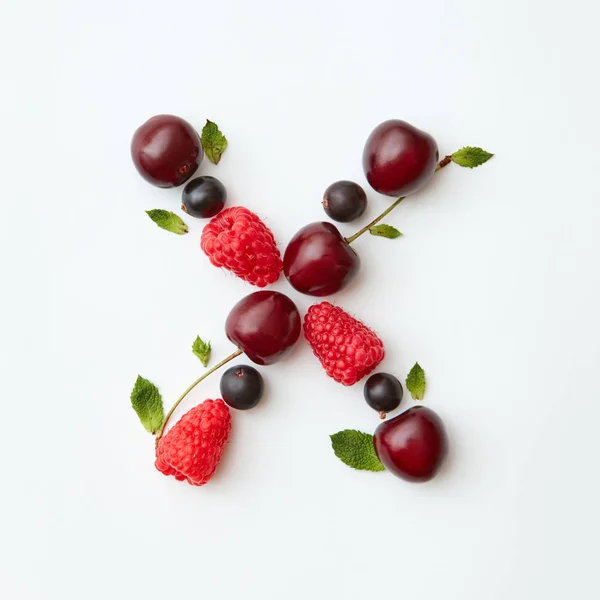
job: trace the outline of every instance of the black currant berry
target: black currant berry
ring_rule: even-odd
[[[364,386],[364,396],[367,403],[370,407],[379,412],[382,419],[385,418],[387,412],[395,410],[401,403],[403,396],[403,388],[401,382],[393,375],[386,373],[377,373],[370,376],[367,380]]]
[[[246,410],[252,408],[257,405],[262,396],[264,388],[264,383],[261,374],[253,367],[246,365],[237,365],[226,370],[221,377],[220,386],[222,399],[231,407],[240,410]]]
[[[226,201],[226,190],[223,184],[216,178],[209,176],[202,176],[189,181],[182,191],[182,210],[193,217],[202,218],[209,218],[214,216],[222,210]]]
[[[351,181],[342,180],[334,183],[328,187],[324,194],[323,202],[323,206],[326,213],[330,218],[338,222],[350,222],[360,217],[365,211],[367,204],[367,199],[366,194],[362,187]]]

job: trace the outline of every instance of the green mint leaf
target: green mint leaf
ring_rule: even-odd
[[[198,336],[197,336],[192,346],[192,352],[196,355],[203,365],[205,367],[207,367],[211,352],[211,346],[210,342],[206,343]]]
[[[420,366],[417,361],[410,371],[406,379],[406,387],[410,392],[413,400],[421,400],[423,399],[426,387],[425,373],[421,366]]]
[[[205,153],[209,160],[215,164],[218,164],[222,155],[226,148],[228,143],[226,138],[215,123],[208,120],[203,128],[201,136],[201,142]]]
[[[354,469],[371,471],[376,472],[385,470],[385,468],[377,456],[374,447],[373,436],[369,434],[354,430],[344,430],[330,436],[335,455],[343,462]]]
[[[478,147],[469,147],[467,146],[453,153],[451,156],[452,161],[461,166],[471,168],[477,167],[485,163],[494,155]]]
[[[394,239],[403,235],[399,230],[392,226],[385,224],[380,224],[382,225],[377,225],[370,228],[369,231],[372,235],[386,238],[390,239]]]
[[[157,387],[146,379],[138,375],[138,376],[131,394],[131,402],[132,406],[146,430],[153,434],[160,428],[163,422],[164,415],[162,397]]]
[[[151,219],[160,227],[170,232],[180,235],[184,234],[188,232],[188,227],[179,216],[169,211],[161,209],[154,209],[146,211],[146,212]]]

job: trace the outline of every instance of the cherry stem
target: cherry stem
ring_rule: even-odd
[[[373,227],[399,205],[407,196],[399,198],[390,206],[377,217],[367,225],[348,238],[345,238],[347,243],[350,244]],[[447,155],[439,162],[434,172],[435,173],[449,164],[452,159],[450,155]]]
[[[452,156],[451,155],[447,155],[441,160],[436,168],[435,172],[448,165],[452,160]]]
[[[346,243],[350,244],[363,234],[370,229],[380,221],[395,208],[407,197],[405,196],[399,198],[376,218],[367,225],[351,236],[346,239]]]
[[[176,401],[166,415],[162,425],[156,435],[155,444],[158,448],[158,444],[164,432],[167,423],[175,410],[182,401],[189,393],[195,387],[203,380],[229,362],[238,356],[242,354],[242,350],[236,348],[236,351],[218,363],[213,367],[204,373],[189,386]]]

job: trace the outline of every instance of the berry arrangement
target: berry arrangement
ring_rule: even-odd
[[[139,375],[131,394],[131,404],[146,429],[155,436],[156,455],[155,466],[161,473],[196,486],[205,485],[215,473],[224,451],[231,428],[231,410],[250,410],[259,403],[265,386],[262,374],[250,365],[234,365],[223,372],[220,382],[220,398],[208,399],[191,409],[166,432],[166,427],[175,409],[201,381],[242,354],[259,367],[275,364],[297,343],[302,334],[327,375],[344,386],[352,386],[367,377],[363,390],[365,401],[382,419],[373,435],[353,430],[340,431],[330,436],[334,454],[348,466],[362,470],[387,471],[410,482],[427,482],[441,469],[449,443],[441,417],[429,408],[418,404],[388,420],[387,414],[397,409],[403,401],[404,387],[394,374],[375,371],[386,355],[382,339],[364,323],[327,300],[312,305],[302,319],[296,305],[287,295],[271,290],[260,290],[243,297],[230,311],[225,323],[225,334],[235,347],[231,354],[207,370],[182,393],[165,416],[159,388]],[[172,115],[157,115],[144,123],[135,131],[130,148],[134,165],[145,180],[161,188],[183,186],[181,209],[186,216],[210,220],[201,232],[200,247],[212,265],[225,269],[254,286],[263,288],[277,281],[283,272],[294,291],[317,297],[331,296],[348,285],[360,268],[360,258],[352,244],[365,233],[394,240],[402,235],[395,227],[380,222],[409,195],[422,188],[436,172],[452,163],[472,169],[488,161],[493,155],[477,147],[465,147],[441,159],[434,137],[401,120],[389,120],[377,126],[366,141],[362,161],[367,182],[376,192],[397,198],[375,219],[350,237],[344,237],[333,223],[320,221],[303,226],[289,241],[282,259],[272,232],[254,212],[243,206],[227,207],[227,188],[216,177],[200,176],[192,179],[205,157],[217,165],[229,143],[216,124],[208,120],[200,135],[187,121]],[[328,217],[344,224],[363,216],[368,202],[364,189],[355,182],[344,180],[332,183],[323,193],[322,206]],[[189,231],[181,217],[170,211],[154,209],[145,212],[159,227],[181,236]],[[425,372],[417,362],[405,378],[405,386],[415,401],[422,401],[426,390]],[[191,348],[204,367],[208,367],[212,346],[197,336]]]

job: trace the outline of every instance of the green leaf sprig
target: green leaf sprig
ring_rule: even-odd
[[[161,395],[157,387],[148,380],[138,375],[136,382],[130,396],[132,406],[139,418],[142,424],[148,432],[155,434],[160,428],[163,423],[164,415],[163,404]]]
[[[192,351],[202,363],[204,367],[207,367],[211,352],[211,345],[210,341],[205,343],[198,335],[192,345]]]
[[[462,167],[473,168],[477,167],[483,164],[493,157],[494,155],[478,147],[474,147],[466,146],[450,155],[452,161]]]
[[[188,227],[179,216],[169,211],[161,209],[150,209],[152,210],[145,211],[155,224],[164,229],[170,232],[180,235],[184,234],[188,232]]]
[[[425,394],[426,386],[425,372],[417,361],[408,374],[406,380],[406,386],[414,400],[422,400]]]
[[[392,226],[385,224],[382,224],[371,227],[369,230],[370,234],[376,236],[383,237],[389,239],[394,239],[402,236],[403,235],[399,230]]]
[[[336,456],[347,465],[358,470],[365,470],[375,472],[384,471],[385,468],[377,456],[375,449],[372,435],[362,432],[354,430],[343,430],[330,436],[333,450]]]
[[[201,134],[201,143],[205,153],[209,160],[215,164],[218,164],[222,155],[227,147],[228,143],[227,139],[222,133],[214,122],[207,120]]]

